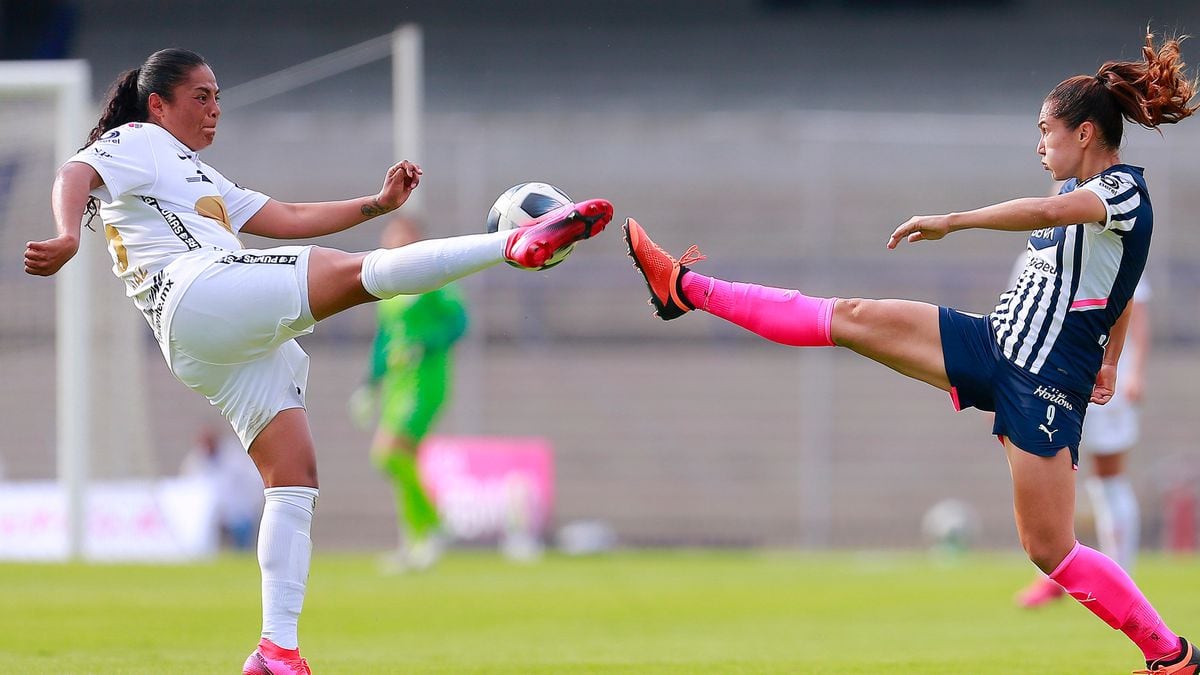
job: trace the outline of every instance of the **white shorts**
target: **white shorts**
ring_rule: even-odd
[[[1107,455],[1130,450],[1138,441],[1140,428],[1138,407],[1118,392],[1106,405],[1089,404],[1083,427],[1081,447],[1086,453],[1097,455]]]
[[[163,349],[174,376],[190,388],[202,394],[225,415],[246,448],[280,410],[304,406],[309,360],[294,338],[311,332],[315,324],[307,296],[307,271],[310,246],[287,246],[261,250],[244,250],[217,257],[208,263],[175,301],[165,322],[168,336]]]

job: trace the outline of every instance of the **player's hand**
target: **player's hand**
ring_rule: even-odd
[[[356,389],[347,401],[347,410],[352,421],[357,428],[368,430],[374,424],[377,413],[378,401],[378,392],[376,387],[368,384],[364,384]]]
[[[404,160],[390,167],[385,177],[383,187],[376,197],[376,202],[382,207],[390,211],[398,208],[405,203],[414,189],[418,186],[423,172],[420,166],[407,160]]]
[[[946,215],[938,215],[936,216],[914,216],[894,230],[887,244],[887,249],[895,249],[900,242],[905,239],[911,243],[926,240],[931,241],[941,239],[949,233],[949,221]]]
[[[41,276],[49,276],[54,274],[66,264],[78,251],[79,241],[77,237],[62,235],[48,240],[27,242],[24,257],[24,269],[26,273]]]
[[[1117,373],[1116,372],[1116,365],[1102,364],[1097,376],[1091,397],[1090,402],[1103,405],[1110,401],[1116,390]]]

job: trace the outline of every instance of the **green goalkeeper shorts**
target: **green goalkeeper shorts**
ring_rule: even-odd
[[[397,374],[388,373],[383,382],[381,402],[381,424],[395,435],[406,437],[418,442],[428,435],[448,395],[451,374],[449,351],[438,351],[425,354],[413,368]]]

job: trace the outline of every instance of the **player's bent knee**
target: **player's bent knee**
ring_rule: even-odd
[[[1023,544],[1029,559],[1042,571],[1048,574],[1057,568],[1070,552],[1074,545],[1073,536],[1069,544],[1055,539],[1048,539],[1036,540],[1024,539]]]

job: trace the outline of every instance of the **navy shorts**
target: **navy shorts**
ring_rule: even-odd
[[[987,317],[971,315],[941,306],[939,320],[945,367],[951,387],[951,396],[957,409],[970,407],[995,412],[993,433],[1000,437],[1008,437],[1020,449],[1039,456],[1054,457],[1064,446],[1070,449],[1073,466],[1077,465],[1082,428],[1088,397],[1066,390],[1014,365],[1000,352]]]

